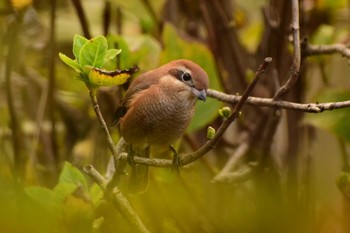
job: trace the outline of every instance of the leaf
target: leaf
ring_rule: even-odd
[[[140,4],[140,0],[127,0],[129,1],[121,0],[112,0],[112,3],[116,4],[119,7],[126,11],[130,14],[132,14],[139,19],[140,23],[139,23],[146,32],[149,32],[157,26],[153,16],[150,13],[149,9],[146,4]],[[148,0],[147,3],[152,10],[152,13],[154,13],[156,18],[160,19],[164,5],[167,2],[164,0]]]
[[[311,43],[316,44],[330,44],[334,42],[334,37],[335,27],[328,25],[321,25],[316,31],[312,37],[311,39]]]
[[[113,59],[119,54],[120,54],[122,50],[120,49],[109,49],[106,51],[105,60],[106,62]]]
[[[78,186],[77,184],[69,183],[59,183],[54,187],[53,191],[57,199],[63,202],[66,198],[77,190]]]
[[[98,68],[100,68],[104,65],[105,61],[105,58],[108,46],[106,38],[102,36],[99,36],[92,39],[88,40],[88,42],[83,45],[79,54],[79,63],[81,67],[90,66]]]
[[[138,35],[136,36],[110,36],[108,39],[111,44],[116,44],[118,48],[123,51],[118,56],[118,60],[120,67],[118,68],[124,69],[132,66],[136,64],[140,66],[143,71],[155,68],[159,62],[159,58],[161,50],[161,44],[149,35]]]
[[[214,89],[219,91],[222,90],[221,85],[218,80],[218,75],[215,66],[214,60],[212,55],[209,49],[204,45],[198,42],[192,41],[187,41],[179,37],[174,27],[169,24],[165,24],[162,38],[165,48],[161,55],[161,62],[164,63],[177,59],[187,59],[191,60],[195,62],[199,65],[207,72],[209,79],[209,88]],[[222,105],[222,103],[214,99],[208,98],[206,102],[202,103],[198,100],[196,112],[189,127],[187,131],[192,132],[204,127],[210,123],[218,114],[218,110]]]
[[[84,37],[77,34],[75,34],[73,40],[73,53],[75,57],[79,64],[79,58],[80,52],[82,48],[88,41],[89,40]]]
[[[58,184],[63,183],[67,183],[74,184],[78,186],[83,186],[84,190],[88,190],[88,187],[86,179],[84,175],[76,168],[71,164],[69,162],[65,162],[64,165],[63,169],[59,177]]]
[[[89,191],[89,195],[94,206],[98,206],[98,205],[103,199],[103,191],[100,186],[95,183],[91,186],[91,187]]]
[[[25,188],[25,191],[30,198],[44,207],[51,212],[52,211],[57,211],[58,208],[61,203],[61,200],[55,195],[53,191],[47,188],[36,186],[31,187]]]
[[[21,10],[30,5],[31,3],[32,5],[32,0],[11,0],[11,3],[14,9],[17,10]]]
[[[74,69],[77,72],[81,72],[82,70],[81,66],[74,60],[73,60],[67,56],[62,53],[59,53],[59,56],[62,61],[67,65]]]
[[[124,84],[131,76],[133,74],[139,70],[140,69],[136,66],[133,67],[128,69],[123,70],[109,71],[108,71],[101,69],[96,68],[92,68],[89,73],[89,82],[92,87],[107,86],[112,86]]]

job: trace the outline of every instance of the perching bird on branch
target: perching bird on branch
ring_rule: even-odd
[[[130,86],[116,111],[116,118],[119,122],[121,134],[129,146],[128,153],[131,163],[134,156],[149,157],[150,152],[150,148],[172,149],[175,157],[176,153],[171,147],[184,133],[194,113],[196,100],[206,101],[206,92],[208,88],[208,77],[206,73],[200,66],[189,60],[175,60],[155,69],[140,75]],[[129,188],[132,193],[142,192],[146,190],[148,182],[148,165],[134,164],[130,176],[130,184]]]

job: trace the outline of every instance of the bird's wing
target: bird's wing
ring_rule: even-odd
[[[119,119],[125,115],[129,107],[128,104],[129,100],[131,100],[135,94],[143,90],[145,90],[157,83],[158,83],[159,79],[154,78],[154,77],[151,72],[143,74],[136,79],[134,81],[130,86],[127,91],[124,97],[117,108],[115,112],[114,118],[113,121],[114,125],[119,123]]]

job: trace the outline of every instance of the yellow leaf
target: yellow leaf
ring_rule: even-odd
[[[104,86],[109,86],[120,85],[126,82],[131,76],[133,74],[139,70],[140,69],[136,66],[133,67],[125,70],[107,71],[102,69],[96,68],[91,68],[90,72],[89,73],[89,81],[91,85],[95,87]]]
[[[11,3],[14,9],[19,10],[20,10],[28,6],[32,3],[32,0],[11,0]]]

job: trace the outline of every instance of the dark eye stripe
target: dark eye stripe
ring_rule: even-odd
[[[168,73],[180,81],[185,83],[187,85],[191,87],[195,87],[194,86],[193,80],[191,74],[185,71],[176,68],[168,70]]]

